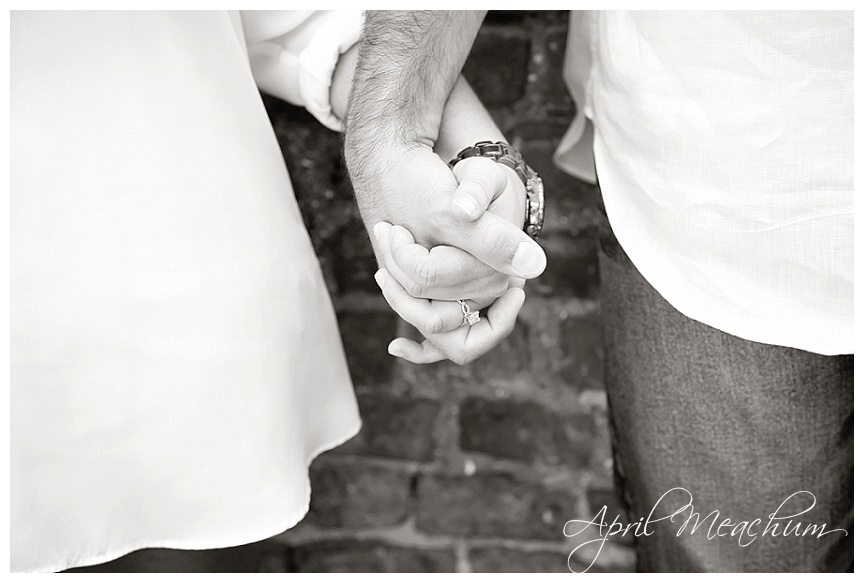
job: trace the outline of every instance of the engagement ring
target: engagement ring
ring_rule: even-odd
[[[472,326],[480,321],[480,315],[479,311],[471,311],[470,308],[466,302],[462,300],[456,300],[459,304],[461,308],[463,316],[463,320],[461,326],[466,326],[464,325]]]

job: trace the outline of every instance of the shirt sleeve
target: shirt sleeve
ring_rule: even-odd
[[[330,101],[330,85],[339,57],[359,41],[363,20],[362,11],[240,11],[252,73],[259,88],[264,92],[296,105],[304,107],[328,128],[337,131],[341,130],[341,120],[333,113]]]

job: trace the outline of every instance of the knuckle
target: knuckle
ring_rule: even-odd
[[[423,244],[438,244],[447,239],[452,233],[454,222],[452,215],[449,209],[442,206],[430,212],[425,215],[427,219],[426,229],[427,233],[423,239],[417,241]],[[441,200],[444,200],[442,196]]]
[[[443,319],[440,314],[435,313],[429,316],[426,321],[423,327],[425,333],[432,335],[438,334],[443,331],[444,327],[444,323]]]
[[[509,232],[502,229],[493,229],[486,232],[485,245],[487,250],[490,254],[503,259],[510,260],[515,253],[516,245],[518,245],[518,240],[515,245]]]
[[[415,266],[413,271],[414,281],[420,286],[421,291],[426,290],[434,286],[438,277],[438,273],[435,265],[429,262],[424,262]]]
[[[499,297],[503,295],[509,288],[509,277],[499,274],[498,274],[491,281],[489,286],[492,293],[493,297]]]
[[[481,196],[490,188],[489,180],[485,176],[479,175],[474,175],[462,181],[460,184],[468,193],[476,197]]]
[[[423,286],[419,283],[415,281],[412,281],[407,283],[409,285],[405,288],[409,295],[415,298],[420,298],[423,296],[424,292]]]

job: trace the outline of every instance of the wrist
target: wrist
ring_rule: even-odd
[[[505,138],[464,77],[460,77],[446,103],[441,121],[441,126],[439,134],[434,144],[434,150],[446,163],[456,156],[466,145],[488,140],[492,142],[506,142]]]
[[[441,162],[432,152],[430,147],[417,143],[406,144],[387,138],[378,138],[371,147],[365,146],[363,141],[359,140],[353,144],[357,154],[351,156],[347,140],[345,159],[359,212],[368,230],[378,221],[386,221],[407,226],[401,213],[405,203],[406,187],[417,183],[417,173],[422,173],[430,158],[438,162],[446,175],[450,176],[445,163]]]

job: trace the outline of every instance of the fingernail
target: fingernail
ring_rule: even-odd
[[[461,209],[470,216],[474,216],[480,208],[477,203],[472,197],[464,196],[460,196],[453,199],[453,204]]]
[[[540,247],[527,241],[523,241],[519,245],[511,263],[512,268],[524,278],[532,278],[541,274],[545,268],[546,262],[546,258],[544,253]]]
[[[389,227],[389,224],[385,222],[380,222],[375,224],[373,228],[374,234],[379,243],[381,242],[387,231]]]
[[[381,283],[382,273],[383,269],[379,269],[379,270],[375,272],[374,277],[375,280],[379,287],[379,288],[383,288],[382,281]]]
[[[388,353],[393,356],[397,357],[401,357],[402,356],[400,352],[397,348],[393,346],[392,342],[388,347]]]

